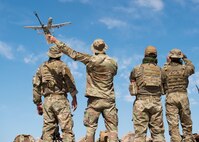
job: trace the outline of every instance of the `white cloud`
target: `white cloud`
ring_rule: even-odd
[[[109,28],[107,29],[120,28],[127,26],[127,23],[123,21],[111,18],[101,18],[99,21],[104,24]]]
[[[28,64],[34,64],[39,60],[45,57],[45,55],[43,54],[36,55],[34,54],[29,54],[31,55],[26,55],[28,56],[24,57],[24,62]]]
[[[19,47],[17,47],[17,51],[20,52],[24,52],[25,50],[24,46],[23,45],[19,45]]]
[[[164,4],[162,0],[136,0],[136,4],[137,2],[138,6],[143,7],[150,8],[155,11],[159,11],[163,10],[164,6]]]
[[[30,55],[29,55],[24,58],[24,62],[28,64],[33,63],[34,63],[39,60],[38,59],[38,58],[32,54]]]
[[[1,41],[0,42],[0,55],[1,55],[7,58],[7,59],[11,59],[10,60],[14,58],[11,47],[7,44]]]
[[[151,19],[155,20],[155,22],[159,21],[159,15],[162,15],[162,12],[164,8],[164,4],[163,0],[129,0],[126,5],[114,7],[114,10],[118,12],[119,12],[119,16],[122,12],[123,13],[122,15],[127,17],[133,20],[138,19],[147,20],[145,19],[150,19],[151,22]]]

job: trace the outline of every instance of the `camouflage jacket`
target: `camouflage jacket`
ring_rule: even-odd
[[[161,95],[163,94],[162,85],[162,75],[161,77],[162,72],[160,67],[152,63],[146,63],[144,64],[139,65],[135,67],[134,67],[130,75],[130,81],[135,81],[137,86],[137,95]],[[152,86],[147,86],[145,82],[145,81],[153,83],[154,79],[155,80],[158,80],[152,84],[150,85]],[[144,70],[141,68],[145,68],[146,67],[148,68],[146,72],[145,70],[145,74],[141,71]],[[145,76],[147,77],[145,79],[144,75]],[[148,75],[145,75],[146,73]],[[153,77],[154,75],[155,77],[155,78]],[[154,85],[157,84],[159,85]]]
[[[195,68],[191,61],[186,58],[183,59],[184,63],[184,64],[177,63],[173,62],[169,62],[165,63],[164,67],[163,68],[163,82],[164,90],[168,93],[179,91],[182,92],[187,92],[188,82],[189,84],[188,77],[193,74],[194,74],[195,70]]]
[[[63,62],[62,61],[53,59],[43,63],[38,69],[34,77],[33,78],[33,102],[36,104],[38,104],[42,102],[41,97],[44,96],[44,97],[50,94],[62,94],[66,95],[68,91],[69,93],[70,91],[71,96],[75,96],[77,94],[77,90],[75,84],[74,79],[67,65]]]
[[[75,51],[65,44],[61,42],[56,45],[61,48],[62,52],[72,58],[73,60],[82,62],[82,63],[86,65],[87,75],[87,79],[86,92],[85,96],[88,97],[96,97],[101,98],[110,99],[114,100],[115,98],[114,92],[113,79],[114,77],[117,73],[117,65],[116,61],[115,61],[107,55],[105,54],[91,55],[78,52]]]

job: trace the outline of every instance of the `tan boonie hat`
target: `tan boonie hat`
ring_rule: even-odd
[[[173,49],[170,51],[168,56],[171,58],[182,58],[183,57],[183,53],[181,52],[182,51],[176,48],[174,49]]]
[[[103,41],[105,40],[100,39],[96,39],[96,41],[95,39],[91,46],[91,50],[95,53],[104,53],[108,48],[107,44]]]
[[[150,45],[146,47],[145,52],[145,56],[146,56],[152,53],[156,55],[157,55],[157,51],[155,47]]]
[[[58,58],[62,56],[62,53],[56,45],[53,46],[52,45],[47,53],[48,56],[52,58]]]

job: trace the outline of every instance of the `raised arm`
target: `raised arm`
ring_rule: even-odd
[[[187,73],[188,75],[189,76],[193,74],[194,74],[195,70],[195,68],[191,61],[189,60],[185,54],[183,54],[183,58],[182,58],[185,64]]]
[[[91,55],[83,53],[78,52],[74,50],[64,43],[58,40],[54,37],[51,35],[46,35],[46,38],[48,42],[53,43],[57,45],[57,47],[59,47],[62,52],[67,55],[71,58],[76,61],[79,61],[85,64],[87,64],[89,61],[91,57]]]

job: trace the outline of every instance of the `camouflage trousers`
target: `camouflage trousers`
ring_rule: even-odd
[[[135,138],[134,142],[146,142],[146,136],[148,127],[149,128],[151,133],[151,136],[153,140],[153,142],[165,142],[164,132],[163,115],[163,111],[161,101],[161,97],[159,96],[146,96],[148,95],[143,96],[139,95],[140,96],[136,96],[136,100],[134,101],[133,112],[133,118],[135,133]]]
[[[104,119],[106,130],[109,132],[109,142],[117,142],[118,140],[118,118],[117,111],[118,111],[116,107],[115,101],[111,100],[112,101],[105,99],[97,98],[93,97],[89,97],[88,99],[87,106],[84,116],[84,124],[87,128],[87,131],[85,139],[86,142],[94,142],[95,140],[95,132],[97,128],[99,116],[100,116],[101,113]]]
[[[191,112],[190,110],[188,97],[186,92],[175,92],[173,93],[169,93],[166,97],[166,114],[167,120],[169,127],[169,133],[171,137],[170,140],[170,142],[181,142],[182,140],[182,138],[179,131],[179,118],[180,120],[183,132],[184,142],[195,142],[192,135],[192,127]]]
[[[51,142],[53,139],[57,125],[59,124],[61,128],[62,134],[62,138],[63,142],[74,142],[75,140],[74,135],[72,130],[73,126],[73,122],[71,113],[70,109],[70,105],[68,99],[63,95],[50,95],[46,97],[45,96],[43,107],[43,115],[44,119],[43,130],[43,142]]]

